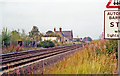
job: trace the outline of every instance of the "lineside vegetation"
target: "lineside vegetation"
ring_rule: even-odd
[[[115,74],[117,71],[117,55],[116,57],[117,53],[117,40],[104,40],[103,39],[99,40],[93,41],[88,45],[83,46],[83,50],[81,51],[79,51],[74,54],[68,58],[64,59],[62,60],[64,61],[61,61],[55,64],[55,65],[51,70],[47,70],[46,73],[47,74]]]

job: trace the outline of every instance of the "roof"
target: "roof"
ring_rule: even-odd
[[[61,32],[62,36],[64,36],[64,37],[66,36],[62,33]]]
[[[73,35],[72,31],[62,31],[61,35],[68,38],[68,39],[72,39],[73,37]],[[55,31],[55,33],[59,33],[61,31]]]

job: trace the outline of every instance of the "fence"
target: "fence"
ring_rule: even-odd
[[[2,41],[1,45],[2,43],[2,47],[3,49],[8,47],[9,46],[13,46],[11,45],[18,46],[16,45],[20,44],[20,46],[27,47],[34,47],[38,44],[37,43],[36,41],[16,41],[12,42],[12,41],[5,43],[7,42]]]

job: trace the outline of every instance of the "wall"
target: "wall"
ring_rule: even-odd
[[[42,41],[49,40],[53,41],[54,40],[58,41],[58,38],[56,37],[41,37],[42,39]]]

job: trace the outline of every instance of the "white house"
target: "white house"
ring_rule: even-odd
[[[54,41],[54,40],[58,41],[60,40],[56,37],[41,37],[42,41],[49,40]]]

